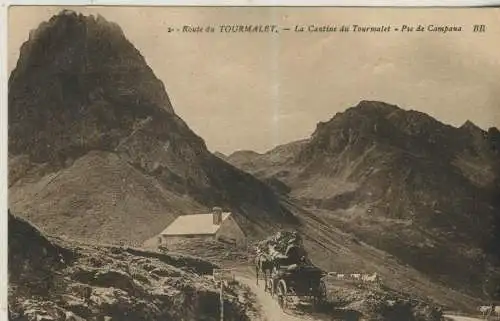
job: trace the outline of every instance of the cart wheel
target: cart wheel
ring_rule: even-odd
[[[284,300],[284,296],[280,294],[278,294],[277,297],[278,303],[280,307],[280,308],[284,309],[284,304],[285,306]]]
[[[286,308],[287,303],[286,300],[287,288],[286,284],[284,280],[280,280],[277,287],[277,294],[278,302],[280,306],[282,309]]]
[[[275,294],[275,290],[274,283],[273,279],[269,279],[268,282],[268,286],[269,292],[272,298]]]
[[[318,285],[317,292],[315,296],[314,297],[314,304],[315,308],[317,308],[326,301],[327,294],[326,287],[324,281],[320,281],[320,282]]]
[[[327,296],[327,291],[325,282],[322,280],[321,279],[319,286],[319,296],[322,301],[326,300]]]

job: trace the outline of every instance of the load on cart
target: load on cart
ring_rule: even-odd
[[[325,276],[324,272],[312,264],[307,255],[302,245],[302,241],[298,232],[278,232],[277,234],[260,242],[257,246],[256,265],[257,283],[258,285],[259,278],[264,280],[265,290],[278,300],[280,306],[284,308],[294,301],[302,301],[307,300],[316,305],[323,302],[326,298],[326,287],[322,278]]]

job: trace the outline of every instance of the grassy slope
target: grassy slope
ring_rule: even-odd
[[[12,208],[36,224],[44,227],[48,233],[74,238],[91,239],[98,241],[135,243],[139,244],[149,237],[158,233],[163,229],[179,214],[200,211],[203,207],[189,198],[178,195],[164,189],[153,179],[134,168],[115,154],[104,152],[92,152],[74,162],[71,166],[60,171],[40,177],[27,175],[9,188],[9,203]]]
[[[384,285],[397,292],[409,294],[417,298],[430,298],[441,306],[465,311],[472,310],[481,302],[477,299],[430,280],[426,275],[405,264],[393,256],[357,239],[354,235],[341,230],[305,210],[301,210],[300,215],[304,223],[303,232],[305,236],[305,244],[314,263],[326,270],[344,273],[371,273],[376,272],[380,274]]]

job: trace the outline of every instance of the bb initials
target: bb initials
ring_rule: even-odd
[[[486,31],[486,25],[473,25],[473,32],[478,33],[482,33]]]

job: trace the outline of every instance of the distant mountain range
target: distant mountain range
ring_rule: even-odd
[[[336,115],[329,121],[320,123],[309,139],[283,145],[263,154],[247,151],[236,152],[225,158],[228,162],[264,180],[280,181],[289,197],[335,225],[352,232],[368,243],[395,255],[417,269],[467,290],[480,292],[486,276],[497,263],[499,251],[500,220],[500,132],[495,128],[484,131],[469,121],[459,128],[446,125],[423,113],[405,110],[382,102],[361,101],[358,105]]]
[[[491,291],[493,280],[497,277],[500,230],[500,132],[494,128],[484,131],[468,121],[459,128],[442,124],[428,115],[380,102],[364,101],[320,124],[310,138],[280,146],[264,154],[244,150],[228,156],[209,153],[204,142],[175,113],[162,82],[158,80],[139,52],[127,39],[119,27],[103,18],[63,11],[38,27],[22,46],[18,63],[9,80],[9,208],[50,234],[100,242],[139,244],[160,232],[178,215],[204,211],[215,205],[231,210],[249,237],[255,238],[281,227],[296,227],[303,233],[312,258],[326,269],[368,269],[378,271],[392,285],[423,296],[430,295],[444,304],[471,305],[475,297],[484,296]]]

